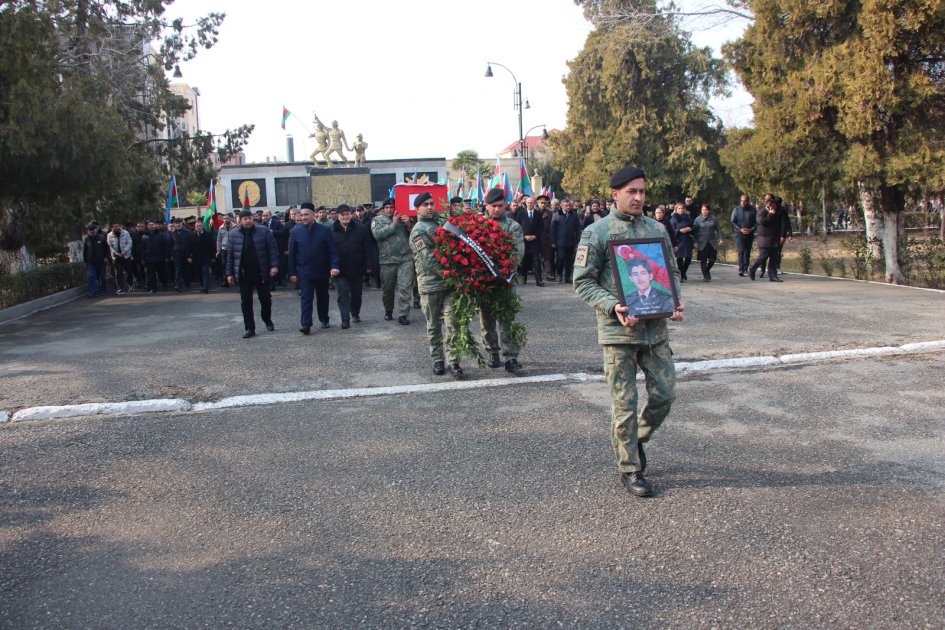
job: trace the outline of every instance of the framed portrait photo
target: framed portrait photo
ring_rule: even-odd
[[[608,254],[611,258],[613,272],[621,305],[629,307],[629,314],[640,319],[651,319],[668,317],[672,315],[679,303],[679,298],[672,280],[668,263],[670,255],[664,239],[659,237],[651,238],[608,241]]]

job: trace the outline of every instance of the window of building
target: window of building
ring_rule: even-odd
[[[275,178],[276,205],[281,206],[298,205],[304,202],[312,202],[311,177],[289,177],[285,178]]]

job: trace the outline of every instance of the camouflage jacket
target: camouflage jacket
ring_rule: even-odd
[[[591,224],[584,229],[576,252],[573,281],[575,290],[580,298],[595,309],[598,323],[598,340],[601,345],[630,344],[650,345],[668,340],[667,319],[652,319],[642,320],[630,328],[622,326],[616,316],[614,309],[620,302],[612,268],[612,262],[607,250],[607,241],[627,239],[660,237],[665,240],[668,251],[672,252],[669,234],[659,222],[644,216],[632,217],[619,211],[613,211],[606,217]],[[680,275],[671,252],[667,263],[677,295],[680,295]]]
[[[403,219],[395,226],[392,219],[380,213],[371,223],[371,231],[378,244],[380,264],[397,264],[411,261],[411,255],[408,241],[409,229]]]
[[[414,258],[417,280],[418,291],[423,294],[431,293],[448,289],[442,274],[443,268],[434,253],[434,237],[441,221],[435,216],[427,219],[420,218],[410,233],[409,246]]]
[[[497,221],[503,231],[510,235],[513,239],[514,245],[513,260],[511,261],[514,269],[521,262],[525,249],[523,232],[520,224],[507,216],[504,216]]]

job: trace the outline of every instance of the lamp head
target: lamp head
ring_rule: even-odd
[[[174,68],[173,77],[176,78],[182,78],[182,73],[180,69],[179,64],[175,64]]]
[[[493,73],[491,68],[491,64],[487,64],[487,69],[485,75],[486,78],[491,78],[493,77]]]

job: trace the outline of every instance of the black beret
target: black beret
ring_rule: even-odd
[[[300,204],[300,209],[306,209],[314,211],[315,207],[313,203],[309,202],[304,202]]]
[[[99,223],[94,221],[88,224],[87,229],[91,230],[99,227]]]
[[[428,200],[433,199],[433,195],[428,192],[424,192],[415,198],[413,204],[415,208],[419,207]]]
[[[544,194],[540,194],[536,198],[535,197],[536,201],[543,199],[547,201],[550,201],[550,199],[548,195]]]
[[[337,207],[337,211],[338,213],[345,212],[351,212],[351,208],[346,204],[342,204]]]
[[[457,203],[461,203],[463,202],[463,198],[458,196],[454,196],[449,200],[450,204]]]
[[[631,181],[641,178],[646,179],[644,171],[637,167],[631,166],[627,166],[616,172],[612,177],[610,183],[610,188],[617,189],[621,188]]]
[[[249,217],[253,217],[253,212],[248,209],[244,209],[239,212],[239,218]]]
[[[486,194],[484,200],[484,204],[493,204],[505,200],[505,192],[502,188],[496,187],[489,190]]]
[[[388,198],[383,201],[382,206],[382,207],[387,206],[394,206],[396,201],[392,198]]]

